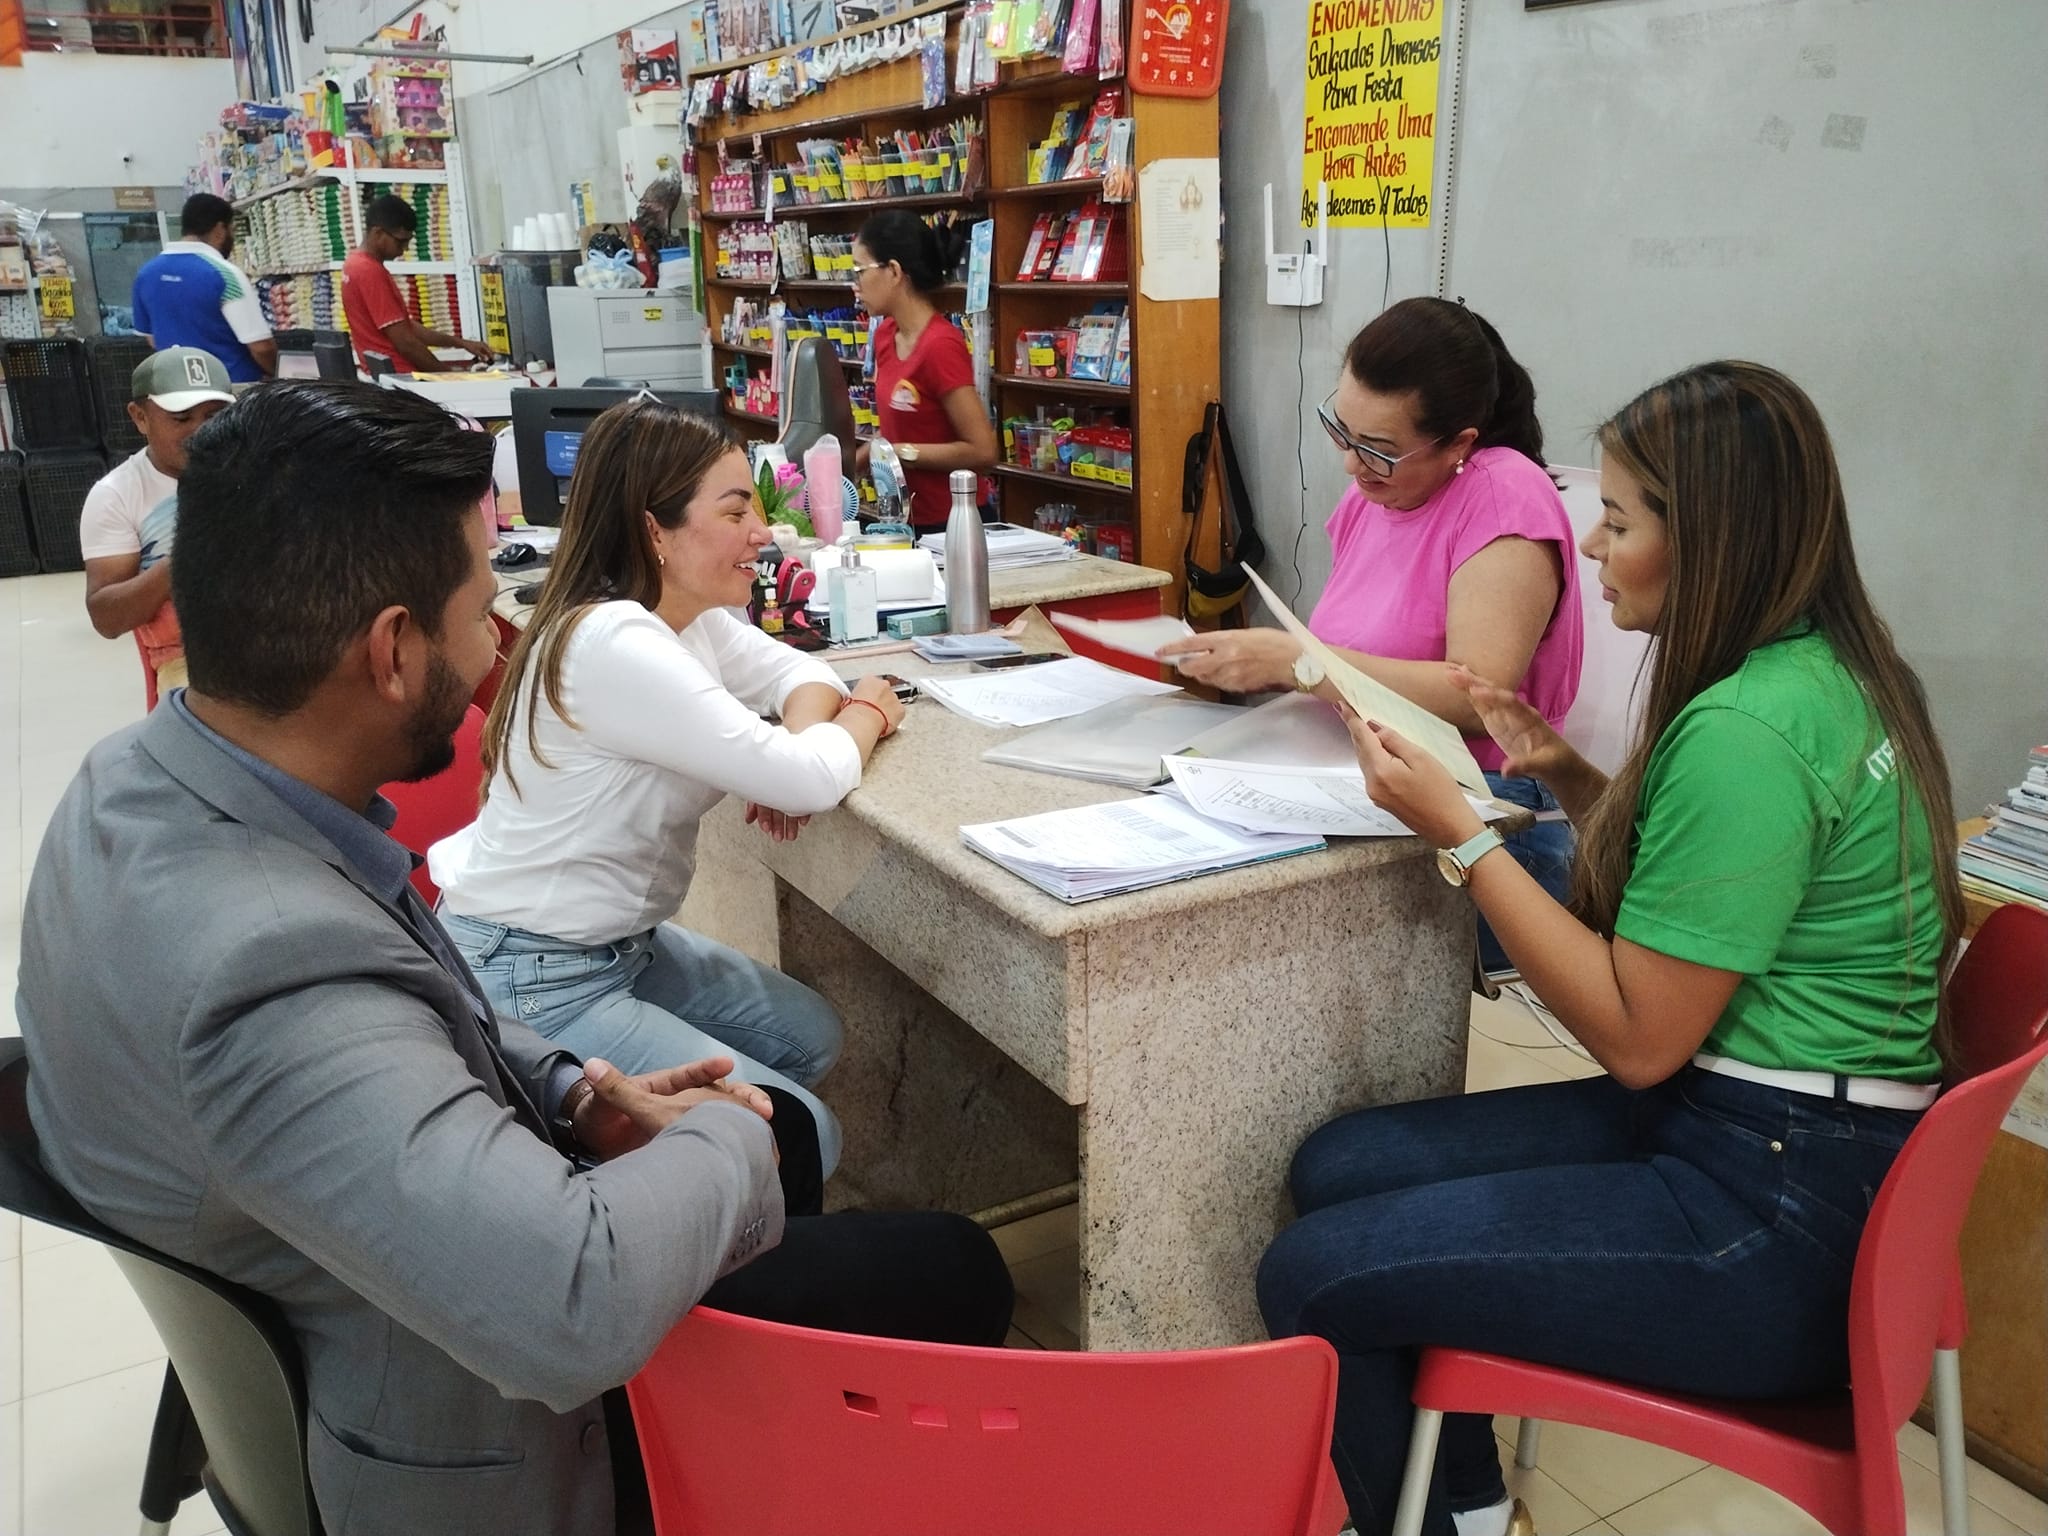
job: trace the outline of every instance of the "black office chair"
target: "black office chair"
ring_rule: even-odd
[[[204,1487],[232,1536],[323,1536],[305,1464],[306,1416],[303,1372],[295,1339],[270,1300],[132,1240],[91,1216],[44,1171],[26,1105],[28,1065],[20,1039],[0,1039],[0,1207],[91,1239],[108,1248],[158,1330],[170,1356],[151,1440],[140,1503],[143,1536],[166,1534],[181,1502]]]

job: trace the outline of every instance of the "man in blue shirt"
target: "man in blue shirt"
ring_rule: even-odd
[[[228,259],[233,250],[233,209],[220,197],[201,193],[188,198],[181,213],[181,236],[143,266],[135,281],[132,298],[135,327],[159,349],[193,346],[220,359],[233,383],[251,383],[275,375],[277,350],[252,282]]]

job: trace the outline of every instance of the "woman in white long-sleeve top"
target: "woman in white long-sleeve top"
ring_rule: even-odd
[[[443,894],[442,918],[498,1009],[577,1052],[636,1074],[715,1054],[734,1057],[740,1079],[791,1090],[816,1117],[825,1172],[837,1161],[838,1127],[811,1091],[838,1056],[841,1022],[826,1000],[778,971],[670,922],[691,884],[698,819],[729,793],[749,801],[748,818],[774,837],[794,837],[807,816],[833,807],[859,782],[867,757],[901,719],[901,704],[878,678],[847,689],[826,666],[764,635],[727,610],[748,601],[755,557],[768,540],[743,452],[715,425],[643,396],[600,415],[582,443],[554,561],[485,728],[486,796],[477,822],[429,851],[430,872]]]

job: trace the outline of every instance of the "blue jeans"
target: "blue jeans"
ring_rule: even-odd
[[[1361,1110],[1316,1130],[1295,1155],[1290,1183],[1299,1218],[1267,1250],[1257,1276],[1258,1299],[1271,1336],[1320,1335],[1341,1358],[1332,1458],[1361,1536],[1390,1529],[1412,1423],[1411,1389],[1419,1345],[1461,1347],[1605,1375],[1662,1390],[1744,1398],[1791,1396],[1841,1387],[1847,1380],[1846,1315],[1852,1264],[1869,1205],[1918,1113],[1860,1107],[1686,1068],[1657,1088],[1631,1093],[1604,1077]],[[1497,1504],[1506,1494],[1490,1420],[1485,1415],[1446,1414],[1424,1530],[1450,1536],[1452,1513]]]
[[[784,1088],[804,1103],[816,1121],[824,1175],[829,1176],[838,1162],[842,1134],[836,1119],[810,1090],[834,1066],[842,1044],[842,1023],[830,1004],[811,989],[735,950],[672,924],[595,947],[443,912],[440,920],[479,979],[489,1005],[584,1058],[601,1057],[632,1075],[715,1056],[732,1057],[740,1080]]]
[[[1504,840],[1506,849],[1554,898],[1563,903],[1568,897],[1575,836],[1567,820],[1541,822]],[[1548,789],[1533,778],[1504,776],[1494,771],[1485,771],[1485,779],[1493,795],[1504,802],[1535,811],[1559,811],[1558,803]],[[1481,969],[1488,974],[1514,969],[1483,915],[1477,920]]]

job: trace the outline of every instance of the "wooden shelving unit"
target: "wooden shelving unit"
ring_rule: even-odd
[[[983,133],[986,186],[969,195],[913,194],[825,204],[792,204],[775,209],[775,219],[802,218],[817,232],[852,232],[867,214],[889,207],[985,209],[994,226],[991,296],[991,408],[998,421],[1062,401],[1093,411],[1107,410],[1133,430],[1132,487],[1001,463],[995,471],[999,507],[1009,521],[1027,523],[1046,502],[1074,502],[1085,517],[1134,523],[1139,562],[1176,575],[1172,603],[1178,608],[1185,532],[1180,484],[1185,444],[1220,391],[1220,305],[1214,300],[1157,303],[1142,296],[1138,283],[1142,232],[1137,204],[1123,205],[1129,279],[1116,282],[1021,282],[1013,280],[1037,214],[1075,206],[1101,196],[1100,178],[1038,184],[1026,182],[1028,150],[1045,136],[1057,106],[1070,101],[1090,102],[1108,85],[1123,89],[1121,111],[1135,119],[1137,167],[1159,157],[1215,156],[1219,140],[1217,101],[1135,96],[1118,81],[1063,74],[1054,59],[1007,65],[994,91],[925,107],[918,59],[910,58],[842,77],[788,108],[705,123],[696,131],[707,271],[714,237],[725,224],[766,217],[761,211],[714,212],[708,193],[719,151],[794,163],[799,138],[871,138],[900,128],[967,116],[978,117]],[[1132,320],[1131,384],[1020,376],[1011,370],[1015,337],[1020,330],[1057,327],[1106,300],[1122,300]],[[706,279],[706,328],[716,338],[736,296],[781,293],[808,309],[824,294],[843,302],[851,292],[844,282]],[[766,348],[713,343],[722,364],[740,358],[767,361]],[[733,408],[729,415],[751,434],[771,429],[767,419]],[[943,311],[961,309],[965,291],[956,283],[936,296]],[[957,39],[959,7],[929,6],[949,11],[949,51]],[[695,73],[720,73],[735,66],[725,63]]]
[[[1101,179],[1027,183],[1028,151],[1045,136],[1056,106],[1071,101],[1089,102],[1113,81],[1063,76],[1046,61],[1032,61],[986,98],[990,202],[995,220],[993,300],[997,373],[991,384],[998,416],[1029,415],[1047,401],[1065,400],[1079,407],[1112,407],[1133,428],[1133,486],[1008,466],[998,468],[1000,503],[1007,520],[1028,523],[1035,508],[1049,501],[1072,501],[1085,516],[1127,519],[1135,524],[1138,562],[1174,574],[1173,606],[1181,602],[1185,521],[1180,502],[1186,440],[1199,430],[1206,405],[1220,396],[1220,305],[1212,300],[1154,303],[1140,293],[1141,216],[1137,203],[1122,205],[1129,277],[1119,282],[1018,281],[1015,277],[1034,221],[1042,211],[1071,209],[1101,196]],[[1103,301],[1121,299],[1133,321],[1130,386],[1018,375],[1011,371],[1013,340],[1020,330],[1056,327]],[[1219,143],[1217,101],[1144,96],[1123,88],[1121,110],[1135,120],[1136,166],[1161,157],[1214,157]]]

